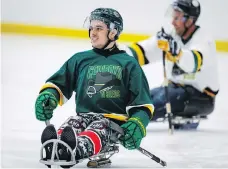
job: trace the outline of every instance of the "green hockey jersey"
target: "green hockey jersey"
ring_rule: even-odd
[[[45,85],[42,87],[41,91],[47,88],[55,88],[58,92],[60,96],[59,105],[63,105],[72,95],[74,91],[75,93],[76,112],[82,113],[83,112],[111,113],[127,115],[132,110],[145,110],[149,111],[151,117],[154,110],[151,99],[148,82],[142,69],[135,58],[129,56],[125,51],[121,51],[115,47],[114,49],[107,51],[95,49],[77,53],[67,60],[60,69],[47,80]]]

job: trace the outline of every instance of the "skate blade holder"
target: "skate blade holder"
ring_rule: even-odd
[[[176,116],[173,120],[172,118],[172,123],[175,124],[179,124],[194,123],[199,123],[202,119],[201,118],[197,116],[193,116],[192,118],[187,118],[179,116]]]
[[[119,147],[117,146],[112,146],[110,151],[105,152],[105,149],[104,152],[101,152],[97,155],[93,155],[95,156],[90,157],[88,162],[87,165],[88,168],[95,168],[108,167],[112,164],[111,163],[110,157],[116,153],[120,152],[119,151]]]
[[[109,159],[102,159],[98,160],[92,160],[88,161],[87,166],[89,168],[94,168],[109,167],[111,164],[111,160]]]
[[[69,145],[68,145],[64,142],[58,139],[52,139],[50,140],[49,140],[43,143],[40,151],[40,163],[42,163],[46,165],[64,166],[75,165],[76,163],[74,152]],[[64,145],[67,149],[68,150],[70,151],[71,156],[71,160],[69,161],[63,160],[59,160],[58,151],[57,153],[58,149],[58,144],[60,144]],[[51,159],[45,160],[44,159],[43,151],[46,149],[44,147],[48,144],[50,143],[53,143],[52,153],[51,155]],[[57,159],[54,158],[56,157]]]
[[[99,161],[101,159],[108,159],[113,155],[116,153],[120,152],[119,151],[118,147],[114,147],[113,150],[105,152],[101,152],[97,155],[95,155],[89,158],[91,161]]]

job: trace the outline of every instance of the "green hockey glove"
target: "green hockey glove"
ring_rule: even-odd
[[[37,119],[41,121],[45,121],[51,119],[53,115],[53,110],[57,107],[58,103],[58,101],[54,94],[51,92],[47,91],[42,91],[44,92],[40,93],[36,100],[35,105],[35,114]]]
[[[141,141],[146,135],[146,131],[145,127],[139,118],[135,117],[131,117],[126,123],[121,126],[124,130],[124,136],[120,137],[120,142],[123,146],[129,150],[135,149],[139,148]]]

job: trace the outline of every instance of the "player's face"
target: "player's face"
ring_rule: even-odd
[[[107,36],[108,38],[108,32],[109,30],[106,24],[101,21],[97,20],[92,20],[90,24],[90,28],[89,26],[90,32],[90,36],[91,42],[93,47],[101,49],[101,47],[102,49],[107,42],[108,40]]]
[[[176,33],[180,36],[184,33],[185,29],[185,20],[184,13],[183,13],[179,11],[176,10],[173,12],[173,16],[172,23],[175,29]]]

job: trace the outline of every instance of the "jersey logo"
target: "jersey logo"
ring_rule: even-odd
[[[92,98],[95,94],[101,94],[101,98],[119,98],[120,96],[120,91],[118,90],[114,90],[113,87],[116,86],[120,86],[121,81],[120,81],[122,78],[122,69],[120,66],[112,65],[105,65],[103,66],[90,66],[87,74],[88,84],[86,92],[88,96],[88,97]]]

